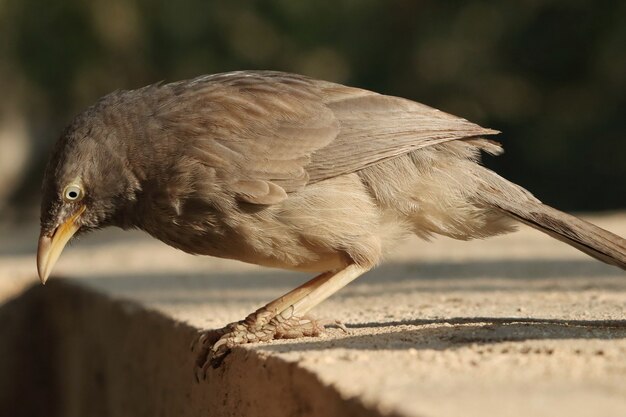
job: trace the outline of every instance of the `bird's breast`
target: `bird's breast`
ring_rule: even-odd
[[[182,210],[167,210],[159,209],[149,210],[153,215],[142,219],[141,229],[170,246],[191,254],[211,256],[230,259],[263,266],[300,271],[325,271],[343,268],[350,261],[343,251],[309,241],[300,230],[278,220],[274,214],[265,212],[245,213],[236,209],[225,213],[217,213],[214,209],[196,210],[192,213],[188,213],[183,205]]]

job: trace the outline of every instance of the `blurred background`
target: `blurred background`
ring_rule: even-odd
[[[250,1],[166,0],[55,0],[0,0],[0,214],[3,221],[35,221],[38,217],[39,186],[48,151],[72,116],[109,91],[134,88],[162,80],[171,81],[212,73],[239,69],[270,69],[297,72],[422,102],[504,132],[499,138],[507,151],[502,157],[486,159],[487,165],[533,191],[541,200],[568,210],[585,211],[626,209],[626,57],[626,1],[531,0],[511,2],[476,1],[330,0],[303,1],[287,0]]]

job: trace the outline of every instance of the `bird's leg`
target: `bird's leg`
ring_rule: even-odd
[[[211,365],[215,366],[219,364],[224,355],[234,346],[245,343],[267,341],[278,338],[289,338],[319,335],[324,329],[322,324],[306,316],[311,309],[322,302],[349,283],[367,271],[369,268],[351,264],[342,270],[323,273],[293,290],[271,302],[248,316],[243,320],[229,325],[215,332],[201,336],[200,341],[202,348],[197,363],[204,371]]]

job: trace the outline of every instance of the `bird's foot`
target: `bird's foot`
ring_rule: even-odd
[[[217,368],[233,347],[247,343],[265,342],[276,339],[288,339],[309,336],[318,336],[324,332],[326,324],[338,327],[347,332],[346,328],[341,322],[333,320],[316,320],[306,316],[300,317],[294,316],[289,309],[275,315],[265,308],[261,308],[241,321],[230,324],[221,329],[209,331],[200,335],[192,346],[201,346],[196,363],[196,379],[204,378],[209,367]]]

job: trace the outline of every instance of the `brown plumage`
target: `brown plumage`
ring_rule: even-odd
[[[111,225],[143,230],[166,243],[190,253],[230,258],[262,265],[299,270],[324,272],[317,278],[255,312],[244,321],[227,326],[217,334],[222,338],[202,337],[201,366],[210,363],[239,342],[317,334],[321,327],[303,315],[338,289],[380,262],[396,241],[410,233],[423,237],[443,235],[458,239],[484,238],[513,230],[513,219],[526,223],[601,260],[626,269],[626,240],[583,221],[545,206],[530,193],[480,165],[480,151],[496,154],[501,151],[499,144],[481,137],[499,133],[412,101],[287,73],[246,71],[199,77],[192,80],[109,94],[76,118],[63,134],[52,155],[45,177],[38,267],[44,282],[64,245],[74,233]]]

